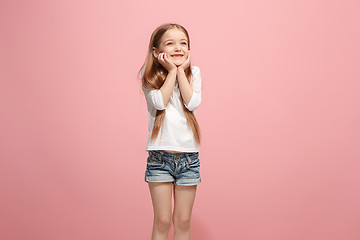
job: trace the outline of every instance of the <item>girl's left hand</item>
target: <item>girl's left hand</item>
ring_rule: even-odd
[[[180,65],[178,66],[178,70],[185,70],[188,66],[189,68],[190,62],[190,58],[191,60],[190,55],[190,51],[189,51],[187,59]]]

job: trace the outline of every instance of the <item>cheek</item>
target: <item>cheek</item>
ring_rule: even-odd
[[[166,53],[167,57],[171,58],[169,57],[171,57],[170,54],[171,56],[171,51],[166,51],[168,50],[164,51]]]
[[[167,47],[163,49],[164,52],[169,53],[171,52],[171,49]]]

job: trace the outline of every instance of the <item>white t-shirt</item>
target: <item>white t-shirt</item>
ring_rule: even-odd
[[[193,112],[196,117],[195,110],[200,104],[201,100],[201,76],[199,67],[195,66],[191,66],[192,72],[192,77],[190,83],[193,90],[193,94],[188,105],[185,104],[185,102],[181,103],[180,98],[180,90],[177,82],[175,83],[172,94],[166,107],[164,106],[162,94],[160,90],[150,90],[141,86],[146,98],[148,113],[148,131],[149,129],[148,141],[146,151],[153,150],[169,150],[183,152],[199,152],[199,146],[195,140],[193,132],[191,128],[187,123],[187,120],[184,114],[181,104],[184,104],[187,109]],[[153,142],[150,141],[156,112],[157,109],[161,110],[165,109],[165,116],[163,124],[159,132],[157,139]],[[141,78],[143,75],[145,66],[144,66],[141,73]]]

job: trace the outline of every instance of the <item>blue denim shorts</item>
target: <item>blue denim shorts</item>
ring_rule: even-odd
[[[145,182],[172,182],[177,185],[186,185],[184,186],[196,185],[201,182],[200,173],[200,165],[199,152],[172,153],[160,150],[149,150],[148,154],[147,163],[145,174]]]

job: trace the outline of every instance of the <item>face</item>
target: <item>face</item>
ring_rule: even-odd
[[[176,28],[174,28],[166,31],[162,37],[160,41],[160,43],[158,49],[154,48],[153,53],[156,58],[157,58],[159,53],[165,52],[170,61],[171,61],[177,66],[181,65],[181,64],[187,59],[189,50],[188,49],[188,41],[186,36],[184,32]]]

